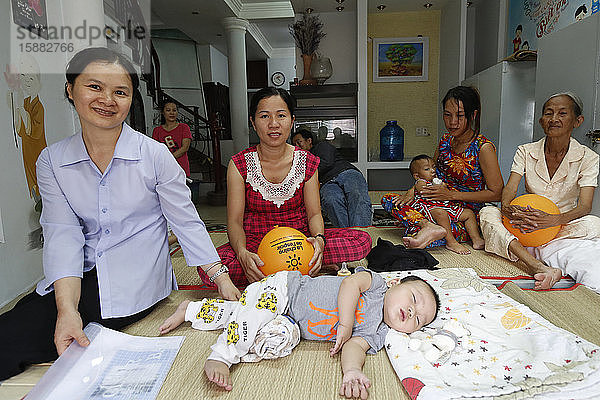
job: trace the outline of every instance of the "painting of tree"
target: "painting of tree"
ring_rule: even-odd
[[[427,74],[428,70],[428,38],[422,37],[415,38],[377,39],[373,40],[373,82],[394,81],[424,81],[428,80]]]

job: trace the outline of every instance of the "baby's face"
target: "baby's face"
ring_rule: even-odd
[[[418,160],[418,166],[417,171],[418,177],[427,181],[431,182],[436,175],[435,172],[435,168],[433,162],[433,160],[429,159]]]
[[[391,328],[397,331],[405,333],[411,333],[418,330],[432,322],[435,316],[436,310],[436,304],[434,296],[429,286],[425,283],[421,281],[409,281],[391,287],[386,293],[384,299],[384,322]]]

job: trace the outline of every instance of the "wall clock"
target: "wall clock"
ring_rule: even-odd
[[[271,82],[276,86],[280,86],[284,84],[285,82],[285,75],[281,72],[274,72],[271,76]]]

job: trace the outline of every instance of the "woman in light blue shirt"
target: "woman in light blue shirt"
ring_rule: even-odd
[[[44,149],[36,163],[38,180],[43,206],[41,220],[45,240],[43,254],[44,279],[38,284],[36,292],[25,297],[10,311],[0,316],[0,343],[3,360],[0,366],[0,381],[18,373],[28,364],[49,361],[62,353],[73,340],[84,346],[90,343],[81,328],[91,321],[115,329],[119,329],[148,315],[156,303],[169,295],[177,286],[170,259],[167,241],[167,220],[179,239],[188,265],[200,265],[217,285],[222,296],[231,300],[239,298],[240,293],[233,285],[190,198],[183,171],[165,146],[134,130],[124,123],[139,81],[132,66],[123,56],[105,48],[89,48],[76,54],[67,67],[65,92],[68,100],[76,108],[82,131]]]

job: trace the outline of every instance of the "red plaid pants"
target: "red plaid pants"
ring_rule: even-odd
[[[371,249],[371,236],[366,232],[354,229],[344,228],[325,229],[326,244],[324,252],[322,265],[327,265],[350,261],[360,260],[366,256]],[[229,275],[233,283],[239,287],[244,287],[248,285],[248,281],[232,247],[227,243],[217,248],[217,251],[223,264],[229,268]],[[252,252],[256,252],[263,237],[249,236],[247,236],[247,249]],[[202,281],[207,285],[215,287],[215,285],[210,283],[208,275],[198,266],[198,273]]]

